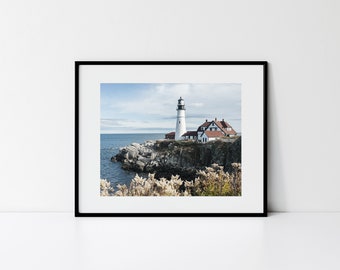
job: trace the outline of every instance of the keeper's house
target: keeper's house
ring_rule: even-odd
[[[215,140],[221,138],[229,137],[233,137],[237,135],[236,131],[232,128],[230,124],[228,123],[223,119],[219,122],[216,117],[215,120],[211,121],[206,120],[205,122],[198,127],[197,131],[188,131],[181,136],[181,139],[186,140],[193,140],[204,143],[207,142]],[[170,132],[165,135],[165,139],[175,139],[175,132]]]
[[[218,121],[216,117],[215,120],[211,121],[206,120],[203,124],[198,127],[197,132],[197,141],[200,142],[206,142],[210,141],[215,140],[222,137],[232,137],[236,135],[237,133],[223,118],[222,121]]]

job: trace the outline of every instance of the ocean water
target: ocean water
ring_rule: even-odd
[[[138,143],[142,143],[148,140],[164,139],[165,134],[161,133],[153,133],[149,134],[101,134],[100,137],[100,178],[109,180],[114,187],[118,184],[129,184],[131,180],[135,175],[137,173],[123,170],[120,162],[111,162],[111,157],[115,155],[119,152],[119,148],[126,146],[134,142]]]

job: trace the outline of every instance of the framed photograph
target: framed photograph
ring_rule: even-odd
[[[125,61],[76,61],[75,66],[75,142],[75,216],[267,216],[267,149],[266,128],[267,111],[266,107],[267,79],[267,61],[244,61],[240,62],[216,61],[167,62]]]

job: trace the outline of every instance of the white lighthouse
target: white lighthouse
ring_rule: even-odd
[[[181,96],[179,100],[178,99],[177,112],[177,120],[176,125],[175,140],[180,140],[182,135],[185,133],[186,133],[186,129],[185,110],[185,106],[184,101]]]

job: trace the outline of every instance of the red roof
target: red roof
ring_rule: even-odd
[[[237,133],[228,122],[224,121],[224,119],[221,120],[223,121],[217,121],[216,117],[215,120],[215,121],[206,121],[198,127],[197,131],[203,131],[203,132],[207,134],[208,137],[220,137],[226,135],[236,135]],[[211,125],[214,122],[216,125],[220,130],[215,131],[211,131],[206,129],[207,127]],[[183,136],[189,136],[188,134],[184,134]],[[196,136],[191,134],[190,136]],[[202,130],[202,128],[205,128],[205,129]]]
[[[223,120],[221,121],[217,121],[217,123],[218,123],[224,128],[229,128],[227,127],[231,128],[230,124]]]
[[[198,127],[197,131],[202,131],[200,130],[204,127],[208,127],[211,123],[211,122],[206,120],[205,122]]]
[[[225,135],[220,131],[205,131],[206,136],[210,138],[217,137],[221,137]]]
[[[186,133],[181,136],[197,136],[197,131],[187,131]]]
[[[215,121],[216,125],[221,129],[223,130],[224,127],[223,126],[221,122],[219,121]]]
[[[237,134],[235,130],[232,129],[229,131],[225,129],[224,131],[226,134],[227,135],[236,135]]]
[[[210,121],[206,121],[201,125],[198,127],[205,127],[209,126],[211,122]]]
[[[230,124],[226,122],[223,120],[221,121],[217,121],[215,122],[218,127],[221,128],[226,135],[235,135],[237,134],[235,130],[234,131]],[[229,128],[232,130],[227,130],[227,128]]]
[[[165,139],[175,139],[175,132],[171,132],[166,134],[165,135]]]

